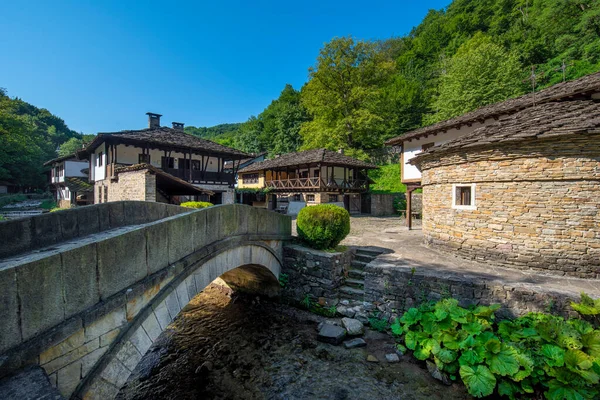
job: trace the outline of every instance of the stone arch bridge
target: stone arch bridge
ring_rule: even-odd
[[[192,211],[171,205],[140,202],[116,202],[84,207],[0,223],[0,321],[0,377],[10,375],[29,366],[39,366],[45,370],[52,384],[65,398],[104,399],[114,398],[146,351],[189,301],[219,276],[232,287],[270,295],[278,293],[283,243],[292,234],[290,217],[243,205],[227,205]]]

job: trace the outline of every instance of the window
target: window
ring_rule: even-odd
[[[475,198],[475,184],[454,184],[453,187],[453,200],[452,208],[459,209],[469,209],[473,210],[476,209]]]
[[[315,195],[313,194],[307,194],[306,197],[307,202],[315,202]]]
[[[98,203],[102,203],[103,196],[102,195],[102,188],[103,188],[102,186],[98,186]]]
[[[202,170],[201,169],[201,164],[200,160],[192,160],[192,169],[196,171]]]
[[[253,184],[258,183],[259,177],[258,173],[255,173],[251,174],[244,174],[242,178],[243,179],[243,183],[248,184]]]
[[[103,154],[101,151],[99,154],[98,152],[97,161],[97,166],[99,167],[103,165]]]
[[[299,194],[294,194],[292,197],[292,201],[294,201],[298,202],[302,200],[301,195]]]
[[[138,161],[138,163],[142,164],[143,163],[149,164],[151,163],[151,159],[150,154],[139,154]]]
[[[334,203],[338,201],[338,195],[336,194],[329,194],[329,201],[330,203]]]
[[[313,177],[318,178],[320,175],[320,170],[317,169],[313,171]]]
[[[104,187],[104,201],[105,203],[108,202],[108,187]]]
[[[299,177],[302,178],[308,178],[309,176],[309,171],[307,170],[305,171],[300,171],[299,173]]]

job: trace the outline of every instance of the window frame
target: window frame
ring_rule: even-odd
[[[452,184],[452,209],[465,210],[477,210],[476,197],[476,183],[465,184],[461,183],[459,184]],[[463,205],[457,204],[457,196],[456,196],[458,188],[470,188],[471,200],[471,205]]]
[[[314,194],[307,194],[305,195],[306,199],[307,204],[308,203],[312,203],[316,202],[316,195]],[[309,199],[312,197],[312,200]]]

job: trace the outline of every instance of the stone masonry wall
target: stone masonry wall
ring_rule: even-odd
[[[343,283],[353,257],[353,252],[349,251],[342,253],[330,253],[311,249],[298,245],[285,245],[283,250],[284,260],[281,272],[287,275],[287,284],[283,289],[282,295],[285,299],[300,303],[308,294],[314,299],[323,298],[328,305],[338,297],[337,290]]]
[[[596,136],[573,138],[568,141],[542,141],[518,143],[498,149],[454,153],[426,160],[422,165],[424,206],[423,231],[427,242],[467,258],[522,269],[529,269],[586,278],[600,278],[600,142]],[[476,183],[475,196],[476,210],[452,209],[452,183]]]
[[[283,300],[299,302],[308,294],[314,299],[322,300],[328,305],[338,305],[338,312],[350,317],[375,315],[390,322],[409,309],[427,301],[435,301],[449,297],[457,299],[461,306],[500,304],[501,308],[496,313],[499,319],[512,318],[532,312],[549,312],[567,317],[573,317],[577,315],[570,307],[570,302],[578,299],[571,294],[552,291],[523,282],[509,284],[492,278],[484,279],[477,277],[469,278],[456,274],[416,268],[397,263],[390,263],[376,259],[365,267],[364,286],[364,299],[351,301],[341,300],[338,289],[343,285],[355,253],[352,249],[344,253],[326,253],[296,245],[285,245],[284,250],[284,264],[281,272],[288,275],[288,282],[282,293]]]

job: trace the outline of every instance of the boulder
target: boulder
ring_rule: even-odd
[[[350,318],[354,317],[355,313],[355,312],[353,309],[346,306],[338,306],[337,308],[337,312],[342,315],[346,317]]]
[[[368,315],[365,313],[361,312],[357,312],[354,317],[354,318],[358,320],[364,324],[368,323]]]
[[[346,330],[338,326],[333,325],[325,323],[321,328],[318,334],[317,339],[322,342],[336,345],[341,343],[346,336]]]
[[[432,362],[428,360],[426,362],[427,371],[428,370],[432,377],[442,382],[446,385],[451,385],[452,383],[448,376],[444,373],[440,371],[436,365]]]
[[[343,327],[347,330],[348,334],[352,336],[362,335],[364,332],[364,327],[362,322],[356,319],[348,318],[342,318],[342,323]]]
[[[385,357],[388,363],[397,363],[400,361],[399,356],[395,353],[389,353],[391,354],[386,354]]]
[[[361,338],[354,338],[343,343],[346,349],[350,349],[362,347],[366,347],[367,343]]]
[[[380,361],[373,355],[369,354],[367,357],[367,362],[377,363]]]

